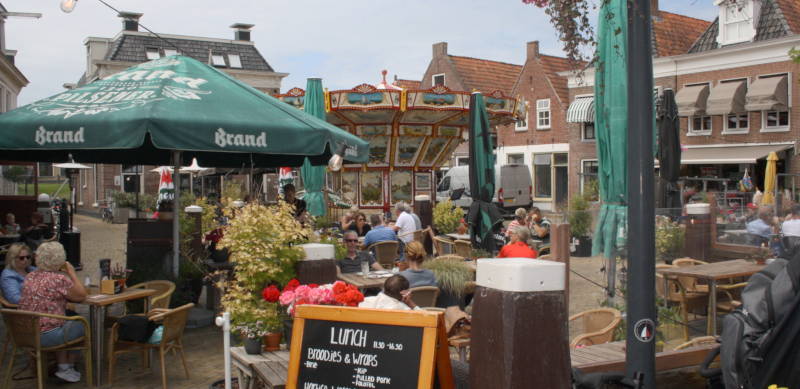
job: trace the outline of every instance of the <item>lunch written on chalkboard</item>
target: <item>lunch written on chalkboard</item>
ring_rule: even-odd
[[[433,384],[434,367],[438,372],[442,388],[453,387],[446,340],[441,313],[421,311],[394,311],[370,309],[304,305],[298,307],[293,331],[287,388],[323,389],[400,388],[431,388]]]

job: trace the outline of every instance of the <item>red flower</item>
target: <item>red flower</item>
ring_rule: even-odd
[[[272,302],[277,302],[279,299],[280,293],[281,293],[279,289],[274,285],[269,285],[262,290],[262,296],[265,301]]]
[[[312,288],[318,288],[319,286],[318,284],[312,283],[307,285],[309,286],[307,287]]]
[[[299,281],[297,279],[293,279],[289,281],[284,288],[283,291],[292,291],[296,289],[297,287],[301,285]]]

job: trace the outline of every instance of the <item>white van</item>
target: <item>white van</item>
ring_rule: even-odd
[[[532,203],[532,184],[530,171],[526,165],[513,164],[511,165],[504,165],[495,170],[495,193],[492,201],[502,208],[513,209],[521,207],[529,208]],[[457,200],[453,200],[454,204],[465,208],[470,206],[472,202],[469,180],[469,166],[458,166],[449,169],[437,187],[437,201],[443,201],[452,198],[455,191]],[[463,192],[459,199],[458,192]]]

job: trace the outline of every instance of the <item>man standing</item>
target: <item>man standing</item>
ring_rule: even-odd
[[[383,241],[397,241],[397,235],[395,231],[384,224],[382,216],[378,214],[370,215],[370,221],[372,228],[365,236],[363,246],[368,247],[375,243]]]
[[[395,211],[397,215],[397,219],[395,223],[394,228],[401,242],[408,243],[413,240],[413,233],[416,229],[416,222],[409,212],[407,212],[408,207],[405,202],[398,202],[395,207]]]
[[[294,184],[288,184],[283,187],[283,191],[284,201],[294,206],[294,214],[295,218],[299,218],[303,215],[306,210],[306,203],[304,200],[298,199],[295,196],[296,192]]]
[[[345,232],[343,237],[347,250],[346,258],[339,260],[337,264],[341,271],[341,273],[353,273],[361,271],[361,262],[368,262],[372,270],[383,270],[382,266],[378,263],[370,253],[358,250],[358,237],[356,232],[351,230]]]

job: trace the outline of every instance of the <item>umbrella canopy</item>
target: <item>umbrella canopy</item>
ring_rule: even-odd
[[[660,119],[658,130],[658,154],[660,178],[659,184],[660,188],[657,199],[661,208],[676,209],[681,208],[680,193],[677,183],[680,171],[681,151],[679,133],[679,118],[673,90],[665,90],[660,105],[658,115]]]
[[[296,110],[212,67],[185,56],[170,56],[135,66],[82,87],[59,94],[13,110],[0,117],[0,147],[6,159],[32,161],[65,161],[70,152],[80,162],[170,165],[171,151],[182,151],[182,165],[196,158],[205,166],[225,167],[254,166],[260,167],[301,166],[307,155],[314,165],[326,164],[332,154],[344,147],[344,158],[353,162],[366,162],[368,157],[368,143],[326,122]]]
[[[326,215],[326,204],[324,195],[322,191],[325,179],[325,166],[313,166],[307,158],[301,168],[301,176],[306,193],[304,197],[308,212],[313,216],[317,217]],[[315,78],[310,78],[307,82],[304,111],[308,114],[324,121],[326,118],[324,96],[321,79]]]
[[[774,193],[777,179],[777,165],[778,157],[775,152],[770,152],[767,158],[767,162],[765,171],[764,192],[761,202],[762,205],[772,205],[775,201]]]
[[[470,105],[469,128],[469,175],[470,189],[473,201],[470,207],[468,216],[473,246],[482,248],[490,253],[494,253],[496,246],[493,231],[502,221],[502,216],[492,201],[495,190],[495,173],[494,169],[495,161],[488,117],[485,107],[483,96],[478,92],[471,94]]]
[[[598,175],[602,204],[593,242],[593,255],[603,253],[607,259],[616,257],[618,248],[624,246],[625,230],[627,223],[627,156],[628,112],[627,17],[628,0],[610,0],[600,11],[598,30],[598,59],[595,78],[596,142],[599,167]]]

